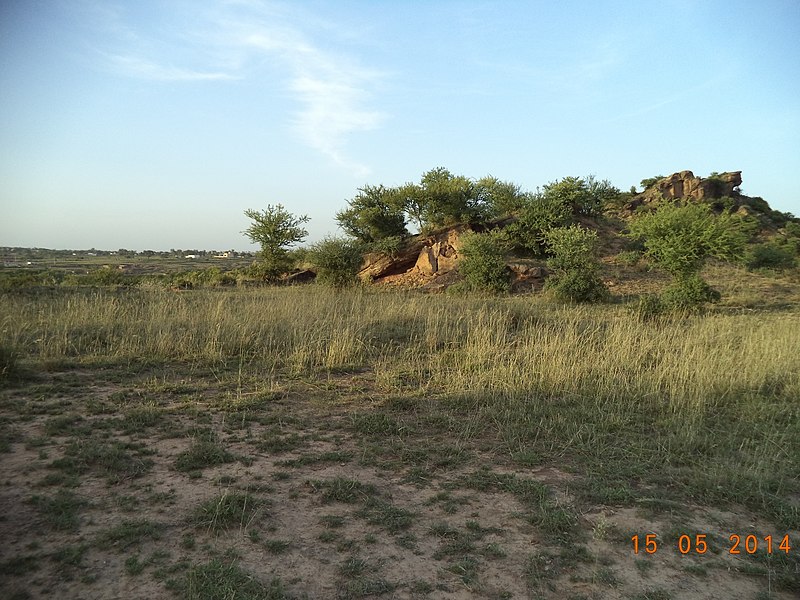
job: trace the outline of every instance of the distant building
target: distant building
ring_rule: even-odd
[[[184,258],[189,259],[194,259],[198,258],[198,255],[194,254],[188,254],[184,256]]]

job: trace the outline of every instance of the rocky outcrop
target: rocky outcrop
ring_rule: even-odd
[[[456,270],[461,245],[460,236],[473,229],[468,225],[460,225],[423,236],[419,236],[400,251],[392,255],[376,254],[368,254],[359,275],[362,280],[376,282],[381,281],[389,283],[402,281],[406,285],[426,285]]]
[[[546,278],[549,273],[547,269],[541,265],[531,264],[531,261],[520,261],[509,262],[508,266],[512,276],[512,290],[516,292],[539,290],[543,288]]]
[[[741,171],[727,172],[707,178],[697,177],[689,170],[675,173],[658,181],[633,199],[626,207],[630,211],[635,210],[641,206],[666,199],[671,200],[687,199],[704,200],[735,196],[738,194],[738,189],[742,182]]]

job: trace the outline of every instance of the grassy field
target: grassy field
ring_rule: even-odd
[[[117,598],[627,598],[642,600],[696,598],[794,598],[800,591],[800,326],[796,283],[753,275],[732,279],[712,267],[707,276],[727,294],[727,302],[708,314],[639,323],[624,304],[582,307],[552,305],[533,296],[482,298],[369,290],[331,291],[317,286],[177,292],[160,289],[19,291],[2,296],[3,388],[0,392],[0,460],[3,467],[0,580],[9,598]],[[646,535],[656,535],[657,552],[644,552]],[[728,552],[741,536],[740,555]],[[788,534],[789,552],[778,548]]]

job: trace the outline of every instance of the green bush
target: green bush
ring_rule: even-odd
[[[716,216],[708,204],[689,203],[684,205],[677,203],[665,203],[654,212],[639,216],[631,222],[629,237],[643,242],[646,256],[673,276],[673,283],[661,296],[667,309],[683,310],[695,308],[704,303],[719,300],[719,294],[700,278],[699,273],[708,256],[728,260],[741,260],[745,244],[756,226],[753,222],[727,212]]]
[[[548,278],[545,287],[555,295],[559,300],[581,302],[599,302],[609,299],[609,291],[597,274],[598,266],[594,254],[597,243],[597,233],[577,225],[554,228],[545,233],[545,240],[552,254],[547,263],[552,273]]]
[[[661,300],[666,310],[673,311],[695,311],[707,303],[714,303],[720,300],[720,293],[714,289],[698,275],[693,275],[688,277],[678,279],[662,293]]]
[[[759,269],[782,269],[793,268],[796,264],[796,255],[797,251],[793,245],[786,243],[782,244],[776,241],[771,241],[756,245],[750,248],[746,254],[745,263],[748,268],[752,270]]]
[[[610,294],[606,286],[594,271],[571,270],[561,273],[554,273],[546,280],[545,289],[549,291],[559,300],[569,302],[579,302],[594,303],[603,302],[609,299]]]
[[[707,204],[689,204],[665,203],[654,212],[640,216],[631,222],[629,236],[644,241],[647,256],[675,277],[685,277],[699,272],[707,257],[712,256],[726,260],[735,259],[741,255],[752,226],[738,216],[727,213],[716,216]]]
[[[494,231],[486,234],[468,233],[462,237],[462,246],[460,252],[462,258],[459,264],[459,271],[463,276],[468,288],[498,293],[508,292],[510,288],[510,274],[506,262],[506,254],[508,250],[508,239],[502,232]]]
[[[357,275],[363,262],[362,245],[356,241],[334,237],[327,237],[309,248],[308,259],[317,269],[317,280],[321,283],[335,287],[344,287],[352,285],[357,282]]]
[[[572,221],[572,207],[561,198],[550,195],[544,195],[539,193],[528,196],[522,204],[517,216],[517,220],[506,228],[507,235],[514,246],[525,249],[538,255],[544,254],[545,238],[545,233],[552,228],[566,225]]]

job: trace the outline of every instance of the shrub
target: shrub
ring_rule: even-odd
[[[677,311],[695,311],[704,304],[718,302],[721,296],[719,292],[713,288],[698,275],[693,275],[688,277],[678,279],[662,293],[661,298],[666,310]]]
[[[553,271],[546,283],[546,289],[551,290],[558,299],[579,302],[599,302],[609,298],[609,292],[597,273],[597,263],[594,257],[597,240],[597,233],[577,225],[566,227],[553,228],[544,235],[553,257],[548,260],[548,267]]]
[[[463,236],[461,251],[462,258],[459,265],[459,272],[463,275],[468,288],[500,293],[509,291],[510,285],[510,276],[506,261],[506,253],[508,249],[507,237],[501,232],[495,231],[487,233],[469,233]]]
[[[748,269],[780,269],[793,268],[796,264],[796,250],[791,244],[781,244],[775,241],[771,241],[753,246],[747,253],[745,259],[745,263]]]
[[[554,196],[538,193],[527,196],[520,209],[516,221],[506,228],[507,234],[513,245],[520,247],[539,255],[544,254],[545,233],[552,228],[566,225],[572,221],[572,207],[562,199]]]
[[[630,237],[643,240],[647,256],[675,277],[687,276],[699,272],[707,257],[713,256],[725,260],[735,259],[741,255],[752,226],[736,215],[726,213],[716,216],[706,204],[689,204],[665,203],[654,212],[640,216],[632,221],[630,227]]]
[[[754,227],[753,223],[731,213],[714,214],[708,204],[692,204],[665,203],[654,212],[640,216],[631,222],[629,236],[644,242],[646,256],[673,276],[674,284],[664,292],[663,300],[669,308],[686,310],[693,302],[700,304],[719,299],[719,294],[708,286],[698,275],[708,256],[728,260],[739,259],[742,255],[745,244]]]
[[[362,247],[358,242],[342,238],[328,237],[310,247],[308,254],[308,259],[317,268],[317,280],[321,283],[335,287],[345,287],[356,283],[358,272],[363,262]]]
[[[545,289],[553,293],[556,298],[562,301],[595,303],[608,300],[610,295],[608,289],[594,271],[571,270],[561,273],[554,273],[547,280]]]

